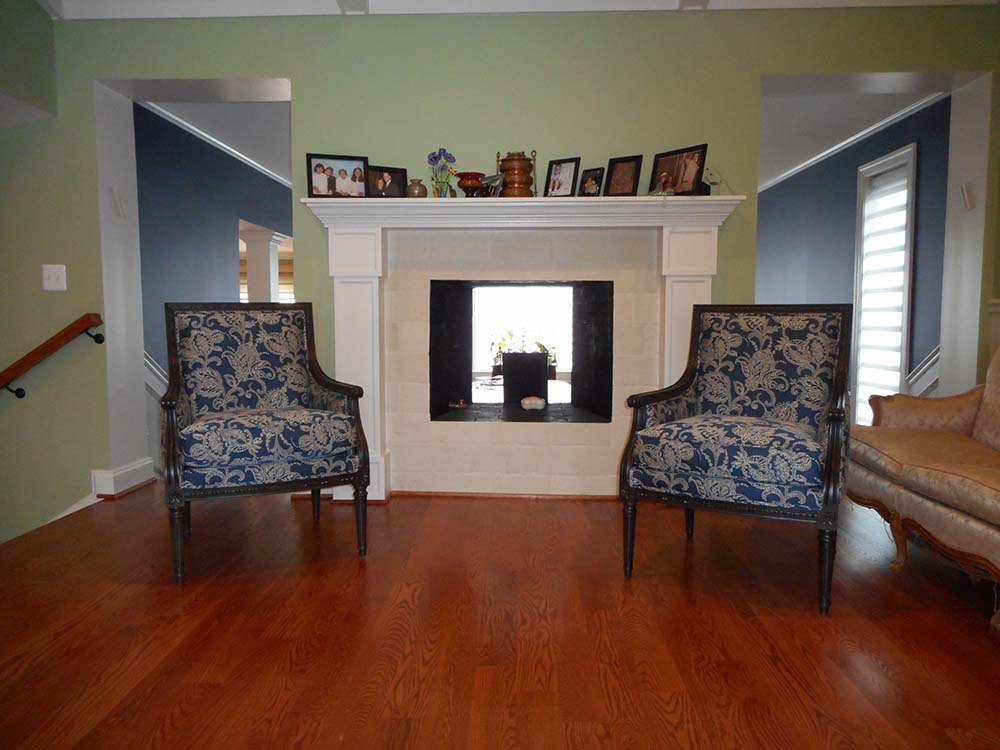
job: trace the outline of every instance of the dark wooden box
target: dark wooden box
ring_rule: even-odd
[[[535,353],[503,353],[504,404],[520,404],[521,399],[527,396],[539,396],[548,400],[548,373],[547,354],[540,352]]]

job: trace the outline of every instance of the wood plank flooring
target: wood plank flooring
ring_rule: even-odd
[[[846,504],[842,517],[831,616],[816,614],[815,530],[807,526],[698,513],[693,542],[686,542],[681,512],[640,504],[635,577],[622,578],[620,507],[617,502],[405,497],[369,509],[369,556],[356,558],[351,508],[326,505],[320,526],[312,526],[309,502],[290,502],[286,496],[195,504],[187,584],[172,584],[167,515],[157,485],[116,501],[99,504],[0,546],[0,748],[458,748],[999,748],[1000,735],[1000,635],[988,627],[994,594],[922,550],[915,550],[902,574],[889,571],[894,547],[875,513]]]

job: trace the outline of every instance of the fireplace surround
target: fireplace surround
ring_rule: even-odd
[[[742,196],[679,197],[569,198],[344,201],[309,199],[303,201],[326,226],[334,299],[334,352],[336,377],[365,387],[361,410],[371,450],[372,476],[369,498],[386,498],[390,487],[415,491],[614,495],[617,461],[628,429],[629,415],[624,403],[627,394],[673,381],[686,363],[692,304],[711,301],[711,282],[716,269],[718,229],[742,200]],[[431,279],[516,280],[610,280],[614,282],[614,348],[611,421],[603,424],[436,422],[429,418],[429,292]]]

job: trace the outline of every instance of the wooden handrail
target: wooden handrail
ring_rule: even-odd
[[[86,313],[50,337],[0,373],[0,388],[5,388],[19,398],[24,398],[25,392],[23,388],[12,389],[9,385],[45,359],[82,334],[87,334],[98,344],[103,343],[105,337],[101,334],[91,334],[89,329],[102,325],[103,321],[101,315],[97,313]]]

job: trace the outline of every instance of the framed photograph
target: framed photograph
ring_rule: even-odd
[[[548,167],[544,192],[544,197],[565,197],[574,196],[580,163],[580,157],[550,160]]]
[[[649,189],[649,193],[673,190],[673,195],[693,195],[699,192],[705,167],[707,152],[707,143],[655,154]]]
[[[309,175],[308,195],[312,198],[323,197],[354,198],[366,196],[368,157],[339,155],[315,154],[311,153],[306,155]]]
[[[590,197],[600,197],[605,168],[600,167],[598,168],[590,168],[583,171],[580,178],[579,196]]]
[[[400,168],[369,165],[367,169],[367,186],[366,197],[405,197],[405,191],[407,184],[407,172],[406,168]]]
[[[503,174],[494,174],[483,178],[481,182],[481,186],[476,193],[476,197],[499,197],[503,184]]]
[[[637,193],[643,155],[632,156],[613,158],[609,160],[607,171],[607,178],[604,189],[604,196],[635,196]]]

